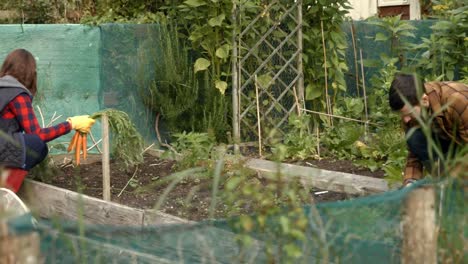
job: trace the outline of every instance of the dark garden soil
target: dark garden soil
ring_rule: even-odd
[[[163,179],[174,172],[175,161],[163,159],[147,154],[144,163],[135,168],[125,170],[111,160],[111,201],[136,208],[147,209],[154,208],[166,189],[167,184],[157,184]],[[212,193],[211,180],[196,179],[183,181],[175,186],[165,198],[159,209],[163,212],[191,220],[202,220],[208,217]],[[42,181],[55,186],[82,193],[97,198],[102,198],[102,163],[98,161],[90,164],[83,164],[78,167],[73,166],[70,162],[66,165],[62,163],[51,176],[46,178],[42,177]],[[383,171],[372,172],[355,166],[349,161],[335,161],[328,159],[303,161],[295,164],[325,169],[375,177],[383,177]],[[335,201],[349,199],[355,197],[346,194],[314,189],[309,192],[317,202]],[[228,217],[228,212],[226,206],[220,203],[215,212],[215,218]],[[33,171],[31,177],[39,180]]]

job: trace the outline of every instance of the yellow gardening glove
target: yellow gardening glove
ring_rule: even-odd
[[[95,122],[96,121],[88,116],[90,115],[83,115],[79,116],[69,117],[67,120],[71,125],[73,129],[78,131],[82,133],[88,133]]]

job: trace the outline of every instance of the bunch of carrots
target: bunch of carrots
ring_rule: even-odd
[[[80,155],[82,151],[83,153],[83,159],[87,159],[87,134],[76,131],[69,144],[67,151],[70,152],[75,149],[75,155],[76,165],[80,165]]]

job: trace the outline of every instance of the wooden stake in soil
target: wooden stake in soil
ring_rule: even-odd
[[[437,263],[437,231],[435,205],[435,190],[431,187],[426,187],[413,190],[404,201],[404,211],[402,227],[403,227],[402,260],[402,264],[417,263],[422,263],[433,264]]]
[[[365,78],[363,60],[362,53],[362,49],[360,49],[360,53],[361,69],[362,78],[363,96],[364,100],[365,118],[365,133],[366,137],[368,133],[368,116],[367,103],[367,99],[365,82]]]
[[[261,126],[260,116],[259,101],[259,95],[258,88],[257,75],[255,75],[255,84],[256,98],[257,116],[258,135],[259,147],[259,155],[262,156],[262,145]]]
[[[101,119],[102,127],[102,145],[103,149],[102,158],[102,162],[103,184],[103,200],[108,201],[112,200],[111,199],[110,186],[110,162],[109,139],[109,129],[108,116],[105,114],[103,114]]]
[[[328,88],[328,81],[327,62],[327,55],[326,50],[324,33],[323,20],[321,20],[321,27],[322,43],[323,47],[324,63],[324,75],[325,83],[325,96],[326,100],[327,114],[331,115],[332,113],[331,106],[331,102],[329,97]],[[329,121],[330,123],[333,128],[333,120],[330,116]]]
[[[351,23],[350,25],[351,27],[350,32],[351,30],[352,42],[354,56],[355,74],[356,90],[358,97],[360,96],[359,89],[359,70],[357,60],[358,62],[356,45],[355,34],[355,27],[353,22],[351,19]]]
[[[296,106],[297,112],[299,117],[300,115],[301,117],[301,104],[300,104],[296,89],[296,86],[293,86],[293,90]]]

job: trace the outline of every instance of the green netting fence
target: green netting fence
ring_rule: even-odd
[[[402,222],[404,202],[410,192],[428,183],[423,181],[412,187],[381,194],[346,201],[323,203],[312,206],[308,205],[302,208],[308,220],[304,239],[279,236],[281,214],[267,218],[265,226],[253,225],[249,232],[241,231],[236,224],[240,218],[223,219],[189,224],[135,227],[85,225],[81,223],[59,220],[40,220],[35,224],[31,224],[31,215],[25,215],[11,222],[10,228],[16,233],[39,232],[41,240],[41,251],[47,263],[288,263],[289,258],[285,254],[284,247],[291,243],[298,245],[301,250],[293,261],[299,263],[400,263],[402,255]],[[467,257],[464,247],[468,233],[466,207],[465,206],[467,181],[448,185],[440,184],[435,185],[436,201],[435,208],[438,230],[438,247],[437,254],[441,264],[451,259],[455,263],[466,263]],[[248,240],[252,241],[248,245],[241,242]]]

